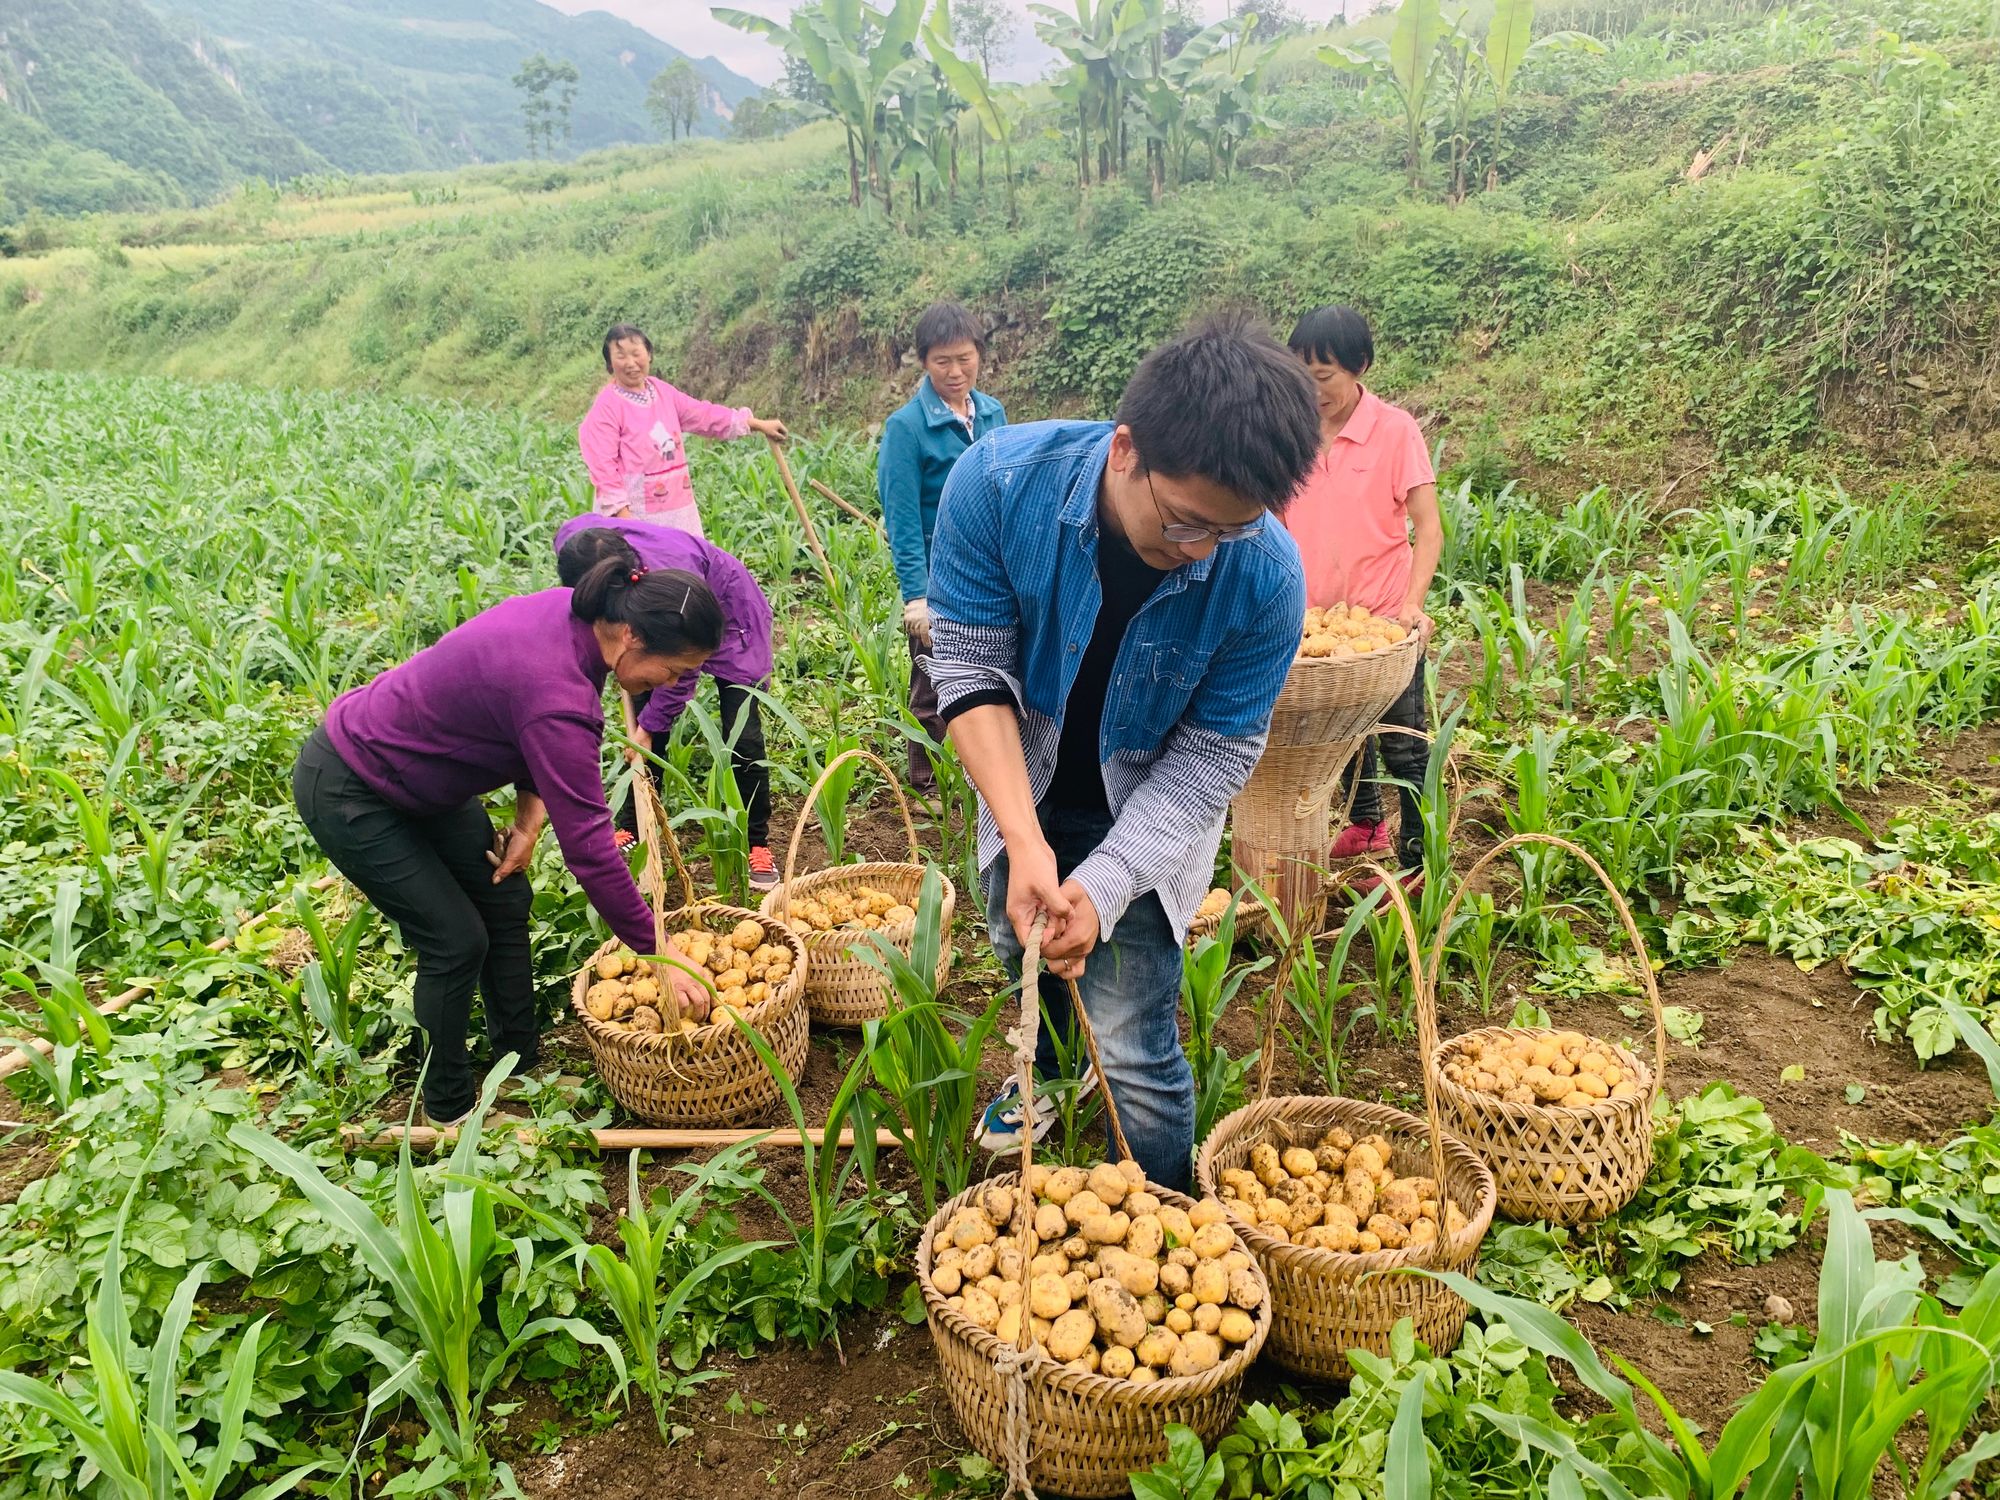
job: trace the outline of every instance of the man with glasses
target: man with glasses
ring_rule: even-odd
[[[1032,922],[1045,912],[1044,961],[1057,981],[1076,979],[1132,1149],[1151,1180],[1173,1189],[1187,1186],[1193,1140],[1194,1086],[1177,1027],[1182,944],[1193,912],[1210,883],[1226,809],[1262,754],[1273,704],[1297,651],[1305,598],[1297,546],[1266,513],[1281,511],[1312,463],[1320,441],[1314,391],[1301,366],[1262,331],[1228,318],[1208,323],[1151,353],[1131,379],[1112,423],[1049,422],[1002,429],[974,443],[954,468],[942,495],[931,568],[932,674],[948,733],[980,795],[979,854],[994,950],[1015,975]],[[1020,1128],[1046,1133],[1052,1109],[1026,1123],[1012,1084],[984,1113],[980,1139],[994,1151],[1017,1145]],[[1041,1073],[1056,1071],[1051,1035],[1069,1027],[1066,984],[1046,985]]]

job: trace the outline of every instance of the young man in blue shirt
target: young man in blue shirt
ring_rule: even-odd
[[[1002,404],[976,387],[985,350],[985,334],[975,317],[959,303],[938,302],[925,309],[915,325],[915,351],[924,373],[912,398],[885,422],[878,452],[878,491],[893,562],[904,601],[904,625],[911,652],[910,712],[931,738],[941,744],[946,730],[938,715],[936,693],[920,657],[931,645],[928,597],[931,551],[940,494],[953,465],[973,442],[1007,422]],[[908,744],[910,780],[919,792],[928,796],[935,788],[934,771],[925,748],[913,739]]]
[[[1036,914],[1048,914],[1042,953],[1055,980],[1077,979],[1130,1145],[1149,1178],[1172,1189],[1187,1186],[1193,1141],[1194,1081],[1177,1033],[1182,946],[1194,910],[1210,882],[1226,810],[1262,754],[1273,705],[1297,651],[1305,600],[1298,548],[1276,520],[1319,449],[1317,400],[1300,364],[1269,336],[1237,320],[1218,320],[1152,352],[1137,370],[1111,423],[1049,422],[1007,428],[976,443],[951,472],[939,511],[928,599],[934,640],[929,667],[954,747],[980,794],[979,841],[989,930],[998,956],[1015,973]],[[981,1137],[994,1150],[1016,1143],[1023,1113],[1011,1087],[986,1110]],[[1054,1026],[1067,1024],[1067,989],[1051,983],[1042,995]],[[1054,1055],[1045,1032],[1041,1068],[1051,1071]]]

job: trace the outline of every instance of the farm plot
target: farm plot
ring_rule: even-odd
[[[995,1033],[1012,1009],[967,908],[967,787],[945,758],[943,814],[923,821],[924,855],[959,883],[953,979],[938,998],[921,961],[896,975],[899,1002],[934,1021],[819,1037],[769,1125],[854,1124],[860,1146],[599,1157],[580,1132],[618,1119],[573,1022],[515,1102],[536,1128],[466,1133],[451,1154],[344,1152],[340,1128],[400,1124],[412,1085],[408,964],[393,933],[324,873],[288,805],[291,754],[330,697],[502,597],[553,582],[549,535],[579,503],[569,432],[457,407],[13,374],[0,375],[0,627],[11,683],[0,711],[0,920],[12,1036],[51,1044],[17,1072],[0,1173],[0,1489],[19,1494],[526,1494],[998,1492],[993,1456],[967,1452],[909,1290],[916,1228],[986,1168],[965,1127],[1008,1063]],[[1675,517],[1600,491],[1553,510],[1513,493],[1452,495],[1439,596],[1441,733],[1425,804],[1434,875],[1412,911],[1423,949],[1441,945],[1440,1031],[1552,1024],[1650,1056],[1652,1017],[1628,943],[1578,857],[1547,844],[1503,852],[1446,912],[1476,860],[1512,833],[1571,839],[1610,873],[1658,962],[1668,1066],[1645,1185],[1602,1224],[1497,1223],[1481,1248],[1473,1319],[1459,1348],[1360,1356],[1345,1392],[1258,1368],[1214,1486],[1185,1438],[1144,1494],[1371,1495],[1427,1463],[1448,1493],[1708,1493],[1674,1469],[1714,1444],[1738,1398],[1836,1369],[1869,1376],[1861,1404],[1809,1416],[1828,1449],[1862,1455],[1847,1495],[1888,1479],[1908,1367],[1932,1376],[1905,1440],[1906,1492],[1976,1493],[1995,1421],[1989,1376],[1951,1354],[1991,1343],[2000,1182],[1993,1085],[2000,849],[1989,720],[2000,707],[1993,593],[1974,560],[1937,552],[1929,504],[1770,483]],[[766,460],[724,451],[699,457],[707,528],[763,581],[781,618],[770,740],[783,829],[825,767],[856,743],[900,754],[903,653],[888,562],[871,530],[814,501],[830,564],[822,574]],[[1324,938],[1216,944],[1190,957],[1184,1001],[1205,1131],[1258,1092],[1263,1017],[1277,1021],[1271,1094],[1334,1094],[1409,1107],[1424,1090],[1413,975],[1381,909],[1336,906]],[[666,750],[669,807],[698,879],[741,899],[741,820],[719,727],[696,707]],[[551,1016],[604,931],[555,863],[538,869],[534,946]],[[865,776],[822,801],[804,859],[900,858],[901,826]],[[1646,1375],[1703,1438],[1636,1418],[1627,1381],[1505,1296],[1556,1311]],[[864,506],[872,487],[865,443],[838,436],[800,445],[793,466]],[[1089,1106],[1069,1109],[1049,1148],[1081,1164],[1104,1153]],[[1826,1272],[1894,1290],[1866,1313],[1825,1292]]]

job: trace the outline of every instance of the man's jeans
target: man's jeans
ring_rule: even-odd
[[[1150,1181],[1170,1189],[1187,1191],[1191,1178],[1195,1086],[1177,1028],[1183,955],[1157,895],[1149,892],[1133,902],[1115,928],[1088,956],[1078,990],[1096,1036],[1104,1072],[1130,1147]],[[1112,825],[1108,817],[1042,808],[1040,821],[1064,879],[1101,843]],[[1011,976],[1018,981],[1023,950],[1005,913],[1009,863],[1004,852],[985,873],[986,914],[993,948]],[[1045,976],[1040,984],[1046,1014],[1038,1050],[1038,1072],[1049,1077],[1057,1065],[1049,1030],[1067,1031],[1071,1024],[1067,983]]]

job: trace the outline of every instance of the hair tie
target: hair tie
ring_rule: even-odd
[[[643,564],[630,571],[628,575],[628,583],[632,585],[638,584],[648,571]]]

